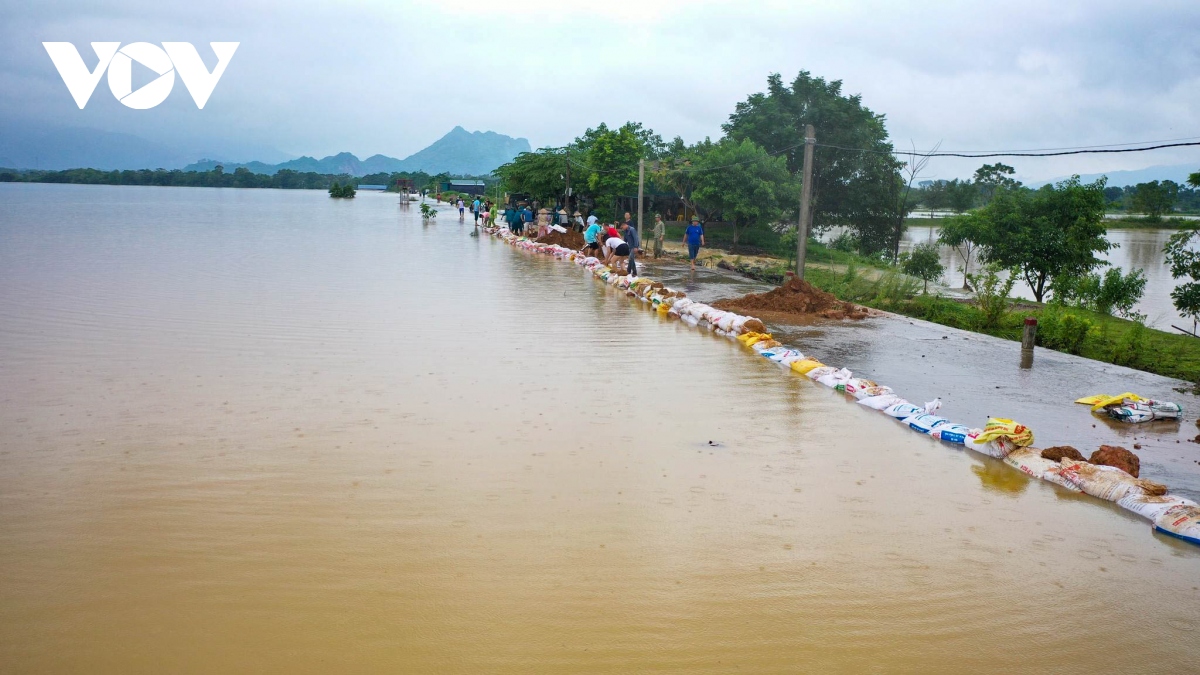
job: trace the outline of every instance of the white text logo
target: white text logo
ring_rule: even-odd
[[[75,46],[68,42],[42,42],[79,109],[84,108],[106,70],[110,89],[115,97],[125,106],[136,109],[150,109],[163,102],[172,90],[177,72],[198,107],[202,110],[240,43],[236,42],[209,42],[218,62],[212,72],[208,71],[194,46],[186,42],[164,42],[161,47],[147,42],[135,42],[122,47],[120,42],[92,42],[91,46],[99,61],[94,71],[89,71]],[[156,73],[159,77],[136,90],[132,90],[132,65],[134,61]]]

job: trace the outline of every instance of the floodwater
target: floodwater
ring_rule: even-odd
[[[0,658],[5,673],[313,672],[689,672],[1119,670],[1189,671],[1200,656],[1200,550],[1151,532],[1145,522],[913,433],[750,354],[736,343],[662,319],[568,264],[525,254],[487,237],[472,238],[447,210],[429,226],[384,193],[333,201],[321,192],[5,184],[0,186]]]
[[[1165,260],[1163,248],[1171,236],[1179,231],[1175,229],[1109,229],[1106,235],[1109,241],[1119,245],[1099,257],[1125,272],[1138,269],[1143,271],[1147,279],[1144,295],[1134,309],[1147,316],[1146,325],[1169,332],[1178,333],[1171,325],[1191,330],[1193,321],[1182,317],[1174,307],[1170,294],[1177,284]],[[942,263],[945,268],[943,282],[953,288],[961,288],[963,281],[963,260],[953,248],[943,246],[940,250]],[[940,226],[909,226],[901,243],[901,251],[908,251],[917,243],[938,240]],[[1026,282],[1021,278],[1014,287],[1013,296],[1032,300],[1034,296]],[[980,264],[973,254],[971,273],[978,273]]]

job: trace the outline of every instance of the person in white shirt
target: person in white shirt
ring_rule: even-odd
[[[618,271],[625,271],[624,265],[630,253],[630,247],[624,240],[619,237],[610,237],[604,242],[608,252],[605,262],[607,266]]]

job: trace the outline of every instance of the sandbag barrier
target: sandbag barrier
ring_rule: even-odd
[[[560,245],[539,243],[503,228],[483,228],[484,232],[522,250],[572,262],[589,270],[595,278],[653,306],[656,312],[733,339],[785,369],[855,398],[859,404],[879,411],[915,431],[996,459],[1026,474],[1069,490],[1112,502],[1150,521],[1154,530],[1200,546],[1200,505],[1189,499],[1168,493],[1167,486],[1130,475],[1122,469],[1066,458],[1057,461],[1042,457],[1041,451],[1033,447],[1034,436],[1030,429],[1010,419],[990,418],[983,429],[970,428],[934,414],[941,406],[940,398],[918,406],[895,394],[892,388],[854,375],[848,369],[828,366],[794,348],[790,348],[773,339],[759,319],[717,309],[686,298],[686,294],[644,277],[631,277],[605,266],[601,261]]]

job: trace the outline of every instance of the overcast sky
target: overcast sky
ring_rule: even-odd
[[[875,112],[885,113],[895,146],[973,150],[1042,148],[1200,137],[1200,2],[1104,1],[919,2],[650,0],[593,2],[472,0],[449,2],[207,2],[6,2],[0,5],[0,119],[27,119],[131,133],[172,144],[202,145],[217,140],[320,157],[341,151],[402,157],[420,149],[456,125],[525,137],[536,147],[563,144],[591,125],[638,120],[667,137],[716,138],[736,102],[764,88],[767,73],[780,72],[787,81],[800,69],[843,82]],[[85,110],[78,110],[40,42],[73,41],[92,67],[91,41],[192,41],[211,68],[215,61],[208,41],[238,41],[241,45],[204,110],[198,110],[179,81],[166,103],[147,111],[127,109],[114,99],[103,79]],[[1188,149],[1149,154],[1010,161],[1026,179],[1196,161],[1200,169],[1200,150]],[[940,160],[929,168],[930,177],[966,175],[981,162]]]

